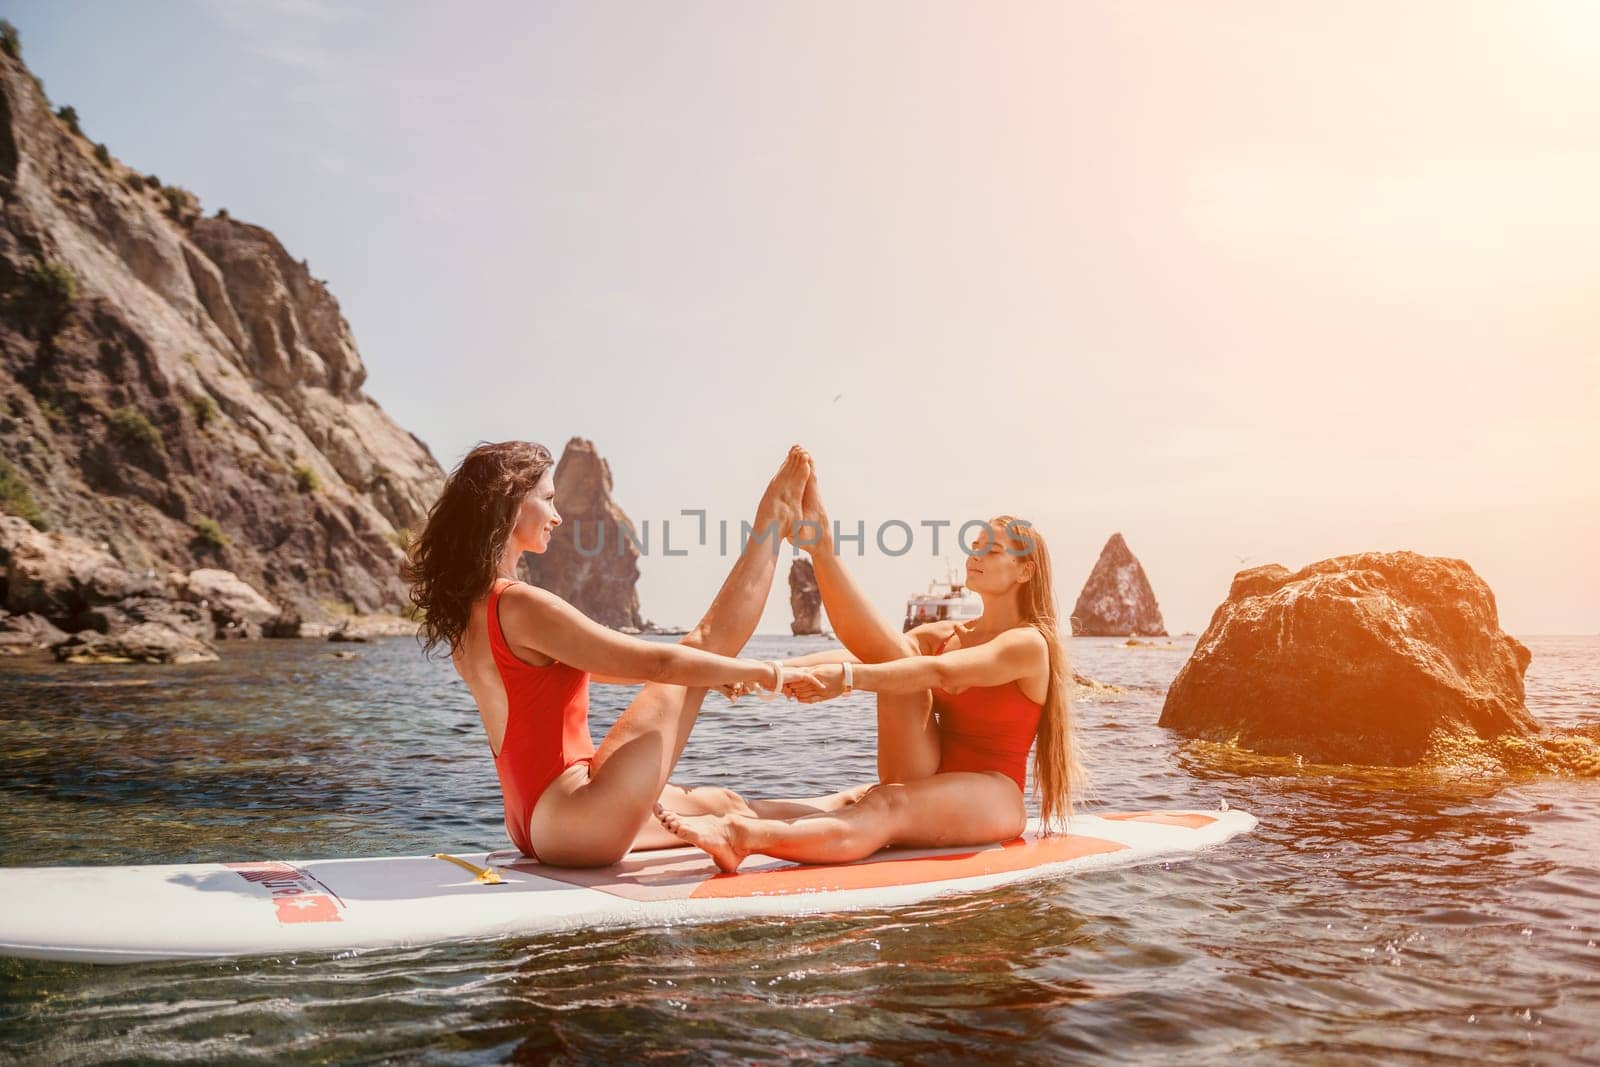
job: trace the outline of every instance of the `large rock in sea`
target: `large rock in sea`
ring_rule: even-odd
[[[519,566],[527,581],[557,594],[595,621],[615,629],[643,630],[636,588],[641,540],[631,521],[612,498],[612,473],[591,440],[575,437],[568,441],[555,472],[556,508],[563,519],[544,554],[525,554]]]
[[[1071,617],[1073,635],[1089,636],[1165,636],[1167,632],[1155,596],[1142,567],[1119,532],[1113,534],[1105,545],[1079,596]]]
[[[77,535],[101,555],[68,561],[71,581],[99,602],[169,592],[105,587],[120,572],[143,584],[148,576],[221,569],[305,619],[333,621],[347,611],[398,613],[408,598],[399,570],[407,531],[420,528],[444,478],[424,444],[393,422],[363,389],[365,373],[351,329],[330,289],[268,231],[226,215],[203,216],[194,195],[127,166],[57,113],[14,50],[0,52],[0,507],[49,531]],[[22,573],[23,584],[68,588],[56,575]],[[40,602],[23,609],[57,619],[59,606]],[[229,632],[252,632],[260,626],[243,615]]]
[[[1536,734],[1541,728],[1524,706],[1523,676],[1532,654],[1500,629],[1493,593],[1465,562],[1404,552],[1343,555],[1292,572],[1276,564],[1241,571],[1169,690],[1159,724],[1190,737],[1233,743],[1258,753],[1301,756],[1319,763],[1409,765],[1421,761],[1437,738],[1457,736],[1493,737]]]
[[[794,635],[818,635],[822,633],[821,617],[822,605],[819,588],[811,561],[805,557],[792,560],[789,576],[790,602],[793,615],[791,630]]]

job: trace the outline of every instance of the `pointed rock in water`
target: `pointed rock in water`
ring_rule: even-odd
[[[1523,676],[1532,657],[1527,648],[1500,629],[1494,595],[1466,562],[1404,552],[1347,555],[1315,563],[1293,574],[1277,564],[1242,570],[1168,692],[1159,724],[1191,737],[1231,743],[1267,755],[1298,755],[1315,762],[1401,766],[1418,763],[1439,738],[1529,736],[1542,729],[1524,705]]]
[[[1073,635],[1089,636],[1166,636],[1167,632],[1152,589],[1139,561],[1133,555],[1119,531],[1113,534],[1104,547],[1078,599],[1071,618]]]
[[[805,557],[792,560],[789,576],[790,602],[793,615],[791,630],[794,635],[820,635],[822,631],[821,621],[822,605],[819,588],[811,561]]]
[[[644,630],[636,588],[641,544],[648,548],[648,531],[641,537],[628,517],[612,498],[612,476],[607,462],[599,456],[592,441],[576,437],[568,441],[555,472],[556,509],[562,518],[545,553],[525,554],[518,567],[529,582],[557,594],[596,622],[617,629],[631,627],[635,633]]]
[[[147,588],[150,576],[224,568],[275,605],[286,605],[308,621],[330,619],[325,603],[347,603],[362,612],[401,611],[407,592],[398,570],[406,529],[420,529],[444,475],[424,445],[392,421],[362,389],[365,373],[351,330],[330,290],[266,230],[226,217],[202,217],[195,196],[131,169],[93,146],[56,115],[20,58],[0,52],[0,444],[11,507],[91,546],[50,573],[34,560],[21,568],[23,591],[7,595],[58,622],[68,611],[171,591]],[[231,633],[255,633],[264,624],[244,616],[222,620]],[[75,603],[51,602],[45,590],[69,591]]]

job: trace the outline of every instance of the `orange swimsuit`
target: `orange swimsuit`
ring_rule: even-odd
[[[1036,735],[1042,707],[1025,696],[1016,681],[1002,685],[969,687],[957,695],[938,688],[933,690],[941,750],[939,773],[962,771],[999,771],[1011,778],[1025,791],[1027,757]],[[951,637],[955,636],[953,631],[933,654],[942,654]]]
[[[526,855],[536,858],[530,837],[530,819],[538,799],[553,780],[572,764],[591,761],[596,751],[588,727],[589,673],[558,662],[545,666],[529,665],[516,657],[505,641],[498,617],[498,602],[505,585],[497,581],[488,598],[487,619],[490,649],[506,691],[508,706],[504,737],[495,764],[502,789],[507,832],[515,846]]]

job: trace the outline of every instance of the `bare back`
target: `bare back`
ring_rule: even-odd
[[[498,756],[502,748],[507,723],[509,703],[504,683],[490,649],[487,625],[487,594],[474,603],[467,627],[458,649],[452,656],[452,664],[468,688],[474,699],[493,754]],[[526,647],[515,650],[517,657],[534,666],[545,666],[554,661],[546,656],[534,657]]]

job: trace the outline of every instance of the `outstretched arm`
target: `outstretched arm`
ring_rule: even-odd
[[[846,648],[834,648],[783,660],[785,667],[801,667],[815,665],[848,662],[857,663],[861,661]]]
[[[702,688],[741,682],[771,687],[775,681],[772,665],[759,661],[722,656],[682,644],[646,642],[599,625],[556,595],[530,585],[510,586],[499,600],[501,627],[512,650],[543,655],[604,678],[658,682]]]
[[[1042,633],[1031,627],[1017,627],[973,648],[959,649],[939,656],[915,656],[883,663],[868,663],[852,667],[854,688],[881,693],[896,693],[938,688],[954,693],[975,686],[992,686],[1025,679],[1047,668],[1049,651]],[[823,664],[795,671],[792,676],[786,675],[785,692],[806,703],[832,698],[843,691],[843,665]]]

